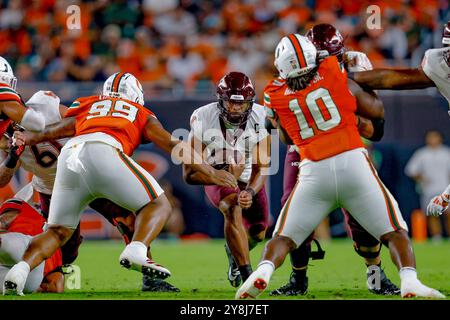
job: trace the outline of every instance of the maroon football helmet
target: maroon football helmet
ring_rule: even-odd
[[[344,40],[342,36],[338,30],[333,26],[329,24],[317,24],[306,33],[306,37],[314,44],[318,51],[327,51],[329,55],[333,55],[337,57],[338,60],[341,64],[343,61],[343,55],[345,50],[344,45]]]
[[[443,43],[445,47],[450,45],[450,21],[448,21],[444,26],[443,30],[442,39],[442,45]]]
[[[254,101],[255,93],[254,87],[248,76],[240,72],[230,72],[221,79],[217,87],[218,106],[220,111],[220,115],[223,120],[233,125],[240,125],[246,122]]]
[[[449,47],[450,45],[450,21],[448,21],[444,26],[443,30],[442,39],[442,43],[444,47]],[[450,50],[445,50],[443,53],[443,55],[444,59],[448,66],[450,66]]]

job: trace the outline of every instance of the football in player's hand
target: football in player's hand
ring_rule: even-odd
[[[220,170],[226,170],[233,174],[236,178],[241,175],[245,168],[245,160],[243,155],[239,151],[235,150],[230,150],[225,149],[218,151],[214,154],[213,159],[214,157],[214,162],[212,165],[215,169]]]

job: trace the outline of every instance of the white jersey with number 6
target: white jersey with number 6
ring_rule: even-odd
[[[20,158],[21,166],[27,171],[33,174],[32,181],[32,185],[34,190],[40,193],[51,194],[56,174],[57,160],[61,149],[68,139],[61,139],[59,140],[40,143],[32,146],[26,146],[24,151]],[[59,112],[60,100],[53,92],[47,91],[37,91],[26,103],[26,105],[36,110],[42,110],[45,117],[46,125],[50,125],[58,122],[62,119]]]
[[[212,165],[225,165],[230,164],[230,156],[236,163],[243,160],[245,161],[245,168],[238,180],[246,183],[250,180],[252,169],[252,152],[257,143],[267,137],[268,133],[265,127],[265,111],[263,106],[258,104],[253,104],[251,113],[249,115],[244,127],[225,128],[222,131],[222,126],[220,120],[220,112],[216,102],[197,108],[191,115],[190,124],[191,128],[190,137],[194,136],[205,145],[208,153],[207,162]],[[225,130],[225,137],[223,132]]]

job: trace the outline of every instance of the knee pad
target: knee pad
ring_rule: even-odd
[[[320,260],[324,259],[325,253],[325,252],[321,247],[319,241],[316,239],[312,239],[312,241],[316,244],[317,248],[317,251],[310,251],[310,256],[312,260]]]
[[[381,243],[378,250],[373,252],[371,251],[362,251],[356,242],[353,245],[355,252],[360,256],[364,258],[366,258],[373,259],[378,257],[380,253],[381,249]]]
[[[351,232],[352,240],[360,246],[368,247],[372,247],[377,246],[380,242],[379,240],[374,237],[369,233],[350,215],[348,220],[348,224],[350,228]]]

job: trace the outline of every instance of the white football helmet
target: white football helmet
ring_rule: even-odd
[[[16,88],[17,82],[17,78],[14,76],[13,71],[10,65],[7,61],[7,60],[0,56],[0,83],[4,83],[8,85],[15,90]]]
[[[290,34],[290,35],[283,37],[277,46],[275,52],[275,59],[274,64],[278,71],[281,78],[286,79],[301,76],[309,72],[316,67],[317,54],[317,50],[313,43],[306,37],[298,34]]]
[[[112,97],[117,98],[121,98],[125,99],[144,105],[144,97],[143,90],[142,86],[136,77],[130,73],[126,72],[117,72],[110,76],[105,82],[103,88],[103,95]]]

